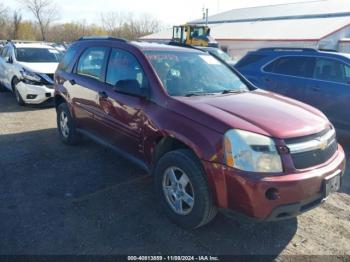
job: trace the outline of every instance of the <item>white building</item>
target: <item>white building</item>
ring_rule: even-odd
[[[231,56],[237,59],[244,55],[248,51],[264,47],[307,47],[336,50],[343,52],[350,52],[350,0],[317,0],[298,3],[276,5],[250,8],[236,9],[208,17],[208,23],[211,28],[211,34],[219,43],[222,48],[226,49]],[[169,41],[172,35],[172,30],[170,29],[162,32],[143,37],[142,40],[151,41]],[[205,20],[199,19],[188,23],[195,24],[204,24]]]

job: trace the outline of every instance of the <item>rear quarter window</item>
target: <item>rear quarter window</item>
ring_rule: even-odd
[[[86,49],[80,57],[77,66],[76,72],[77,74],[89,77],[100,80],[101,81],[103,80],[104,70],[105,65],[108,54],[109,49],[105,47],[91,47]]]
[[[235,67],[238,68],[242,68],[250,65],[257,62],[266,57],[265,55],[255,54],[250,54],[252,55],[247,55],[240,60],[236,65]]]
[[[70,65],[72,64],[75,57],[79,50],[78,46],[73,46],[69,48],[68,49],[63,57],[63,58],[60,63],[58,67],[58,70],[68,72],[69,68]]]

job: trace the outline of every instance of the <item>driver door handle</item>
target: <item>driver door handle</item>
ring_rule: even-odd
[[[76,83],[77,82],[73,79],[67,81],[72,85],[75,85]]]

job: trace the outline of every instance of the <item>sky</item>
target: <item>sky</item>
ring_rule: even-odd
[[[59,18],[59,22],[67,22],[84,20],[88,23],[100,23],[101,12],[111,12],[132,13],[137,16],[145,14],[150,15],[162,22],[165,26],[169,26],[177,24],[181,24],[202,17],[202,7],[209,8],[209,15],[237,8],[278,4],[296,2],[304,2],[308,0],[175,0],[118,0],[57,0],[56,2],[60,10]],[[19,2],[15,0],[0,0],[0,2],[12,9],[21,9]],[[28,19],[32,18],[30,14],[22,8],[23,18]]]

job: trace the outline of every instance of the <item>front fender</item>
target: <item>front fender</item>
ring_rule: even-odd
[[[192,150],[196,154],[199,159],[206,161],[223,163],[223,152],[222,150],[223,138],[222,134],[199,123],[167,109],[158,107],[156,110],[150,110],[146,114],[153,121],[145,121],[149,124],[144,125],[144,132],[145,136],[144,143],[145,154],[147,157],[150,164],[153,160],[148,156],[152,156],[155,150],[157,144],[163,137],[170,137],[176,139],[184,144]]]

